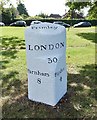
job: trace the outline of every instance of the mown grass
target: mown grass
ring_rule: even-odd
[[[0,37],[2,38],[1,42],[2,50],[2,58],[0,63],[2,67],[1,71],[2,87],[2,114],[3,118],[85,118],[95,118],[97,117],[96,112],[97,114],[97,96],[95,93],[97,90],[96,71],[97,65],[95,65],[95,45],[97,42],[97,33],[95,33],[95,29],[94,27],[88,28],[72,28],[68,31],[67,29],[67,47],[66,56],[67,60],[68,82],[68,91],[66,95],[62,98],[58,104],[54,107],[39,103],[28,100],[27,93],[27,79],[26,60],[25,43],[24,36],[24,32],[25,28],[13,27],[2,27],[2,33]]]

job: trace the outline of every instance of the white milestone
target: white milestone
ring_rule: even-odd
[[[31,100],[47,104],[53,106],[55,106],[62,97],[66,94],[67,90],[67,78],[66,59],[66,28],[60,25],[49,23],[40,23],[38,24],[34,24],[28,27],[25,32],[26,51],[27,66],[28,78],[28,98]]]

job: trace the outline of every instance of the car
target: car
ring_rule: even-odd
[[[25,21],[17,21],[12,23],[11,22],[10,26],[14,26],[23,27],[27,26]]]
[[[80,22],[76,24],[75,23],[74,28],[77,27],[91,27],[91,23],[89,22]]]
[[[2,22],[0,22],[0,26],[4,26],[6,25]]]
[[[30,24],[30,25],[42,23],[41,21],[32,21]]]
[[[61,21],[56,21],[52,23],[57,24],[58,24],[63,26],[67,28],[71,27],[70,26],[70,25]]]

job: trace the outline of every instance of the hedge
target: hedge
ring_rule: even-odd
[[[86,21],[91,23],[93,27],[94,26],[97,26],[97,20],[71,20],[57,19],[37,19],[40,21],[44,22],[48,22],[53,23],[55,21],[62,21],[66,23],[71,25],[72,26],[77,23]],[[31,22],[35,20],[36,19],[31,19],[33,20],[25,20],[28,26],[29,26]]]
[[[57,19],[49,19],[51,18],[47,19],[48,18],[44,19],[36,19],[43,22],[48,22],[53,23],[55,21],[62,21],[66,23],[71,25],[72,26],[77,23],[86,21],[91,23],[93,27],[94,26],[97,26],[97,20],[71,20]],[[31,19],[33,20],[23,20],[27,23],[28,27],[32,21],[35,21],[35,19]],[[5,24],[8,25],[13,22],[20,20],[22,19],[14,19],[16,20],[6,22]]]
[[[48,22],[53,23],[55,21],[61,21],[71,25],[72,26],[77,23],[80,22],[85,22],[83,21],[89,22],[93,25],[91,26],[97,26],[97,20],[71,20],[57,19],[36,19],[38,20],[44,22]],[[29,26],[31,22],[35,20],[35,19],[31,19],[33,20],[25,20],[28,26]]]

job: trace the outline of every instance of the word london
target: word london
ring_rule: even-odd
[[[33,50],[37,51],[42,50],[40,51],[44,50],[48,50],[59,49],[64,47],[64,42],[60,42],[60,43],[45,45],[37,45],[31,46],[33,45],[28,45],[28,50],[32,50],[33,52]]]

